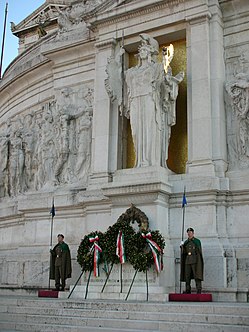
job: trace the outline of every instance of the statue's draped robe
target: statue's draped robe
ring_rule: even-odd
[[[184,73],[180,72],[176,77],[172,76],[172,69],[168,66],[166,69],[162,63],[157,62],[157,57],[159,53],[159,46],[157,41],[146,34],[141,34],[142,41],[138,52],[139,61],[138,65],[129,69],[124,73],[125,77],[125,81],[123,81],[121,57],[124,52],[123,48],[114,56],[109,58],[106,70],[108,77],[105,81],[105,85],[108,93],[112,101],[116,99],[120,108],[122,115],[130,119],[131,129],[136,157],[134,167],[159,166],[167,168],[166,162],[168,158],[168,150],[171,133],[171,126],[175,125],[176,121],[176,101],[178,94],[178,84],[184,79]]]
[[[152,166],[165,166],[167,155],[169,132],[167,116],[163,107],[164,96],[162,94],[164,83],[164,73],[162,64],[152,62],[143,66],[137,66],[128,70],[126,74],[126,81],[128,89],[128,108],[130,116],[131,128],[136,154],[136,162],[135,167]]]

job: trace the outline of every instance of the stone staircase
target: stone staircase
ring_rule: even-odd
[[[89,300],[91,299],[71,299],[60,298],[56,299],[44,298],[40,298],[32,296],[0,296],[0,332],[24,331],[39,332],[96,332],[94,331],[113,332],[117,331],[124,332],[134,332],[143,331],[150,332],[154,331],[177,332],[186,332],[191,331],[202,332],[206,331],[219,332],[249,332],[249,303],[235,303],[193,302],[189,303],[183,302],[166,302],[162,303],[156,302]]]

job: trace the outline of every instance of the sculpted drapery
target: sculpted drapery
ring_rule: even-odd
[[[123,100],[120,99],[120,92],[112,76],[120,72],[118,62],[118,58],[109,60],[107,67],[108,78],[106,82],[107,91],[113,99],[117,98],[119,102],[124,103],[125,115],[130,118],[133,142],[135,147],[136,157],[135,167],[156,166],[166,167],[166,161],[168,157],[168,148],[171,131],[171,126],[175,125],[176,113],[175,105],[178,93],[178,84],[183,80],[184,74],[180,73],[174,78],[168,65],[166,71],[162,63],[157,62],[156,59],[159,53],[159,45],[155,39],[146,34],[141,34],[141,44],[138,50],[138,65],[127,70],[124,74],[127,94]],[[120,82],[116,77],[116,83]],[[121,55],[124,51],[121,48]],[[115,61],[117,65],[115,68]]]
[[[232,114],[228,114],[229,119],[228,136],[229,143],[228,147],[230,168],[248,168],[249,162],[249,75],[244,73],[238,73],[232,81],[226,84],[226,89],[230,98],[232,110]]]
[[[14,197],[28,191],[49,190],[55,186],[64,185],[79,184],[85,186],[87,182],[91,160],[92,114],[93,116],[93,90],[90,84],[86,86],[80,89],[64,88],[58,91],[57,99],[42,105],[39,110],[27,113],[23,116],[18,115],[8,119],[9,120],[0,127],[0,158],[1,162],[0,183],[0,198],[5,197]]]

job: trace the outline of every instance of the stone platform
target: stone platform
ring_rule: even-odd
[[[169,332],[195,331],[202,332],[249,332],[249,306],[245,303],[228,303],[206,302],[200,303],[196,302],[170,302],[160,303],[140,301],[112,301],[96,300],[49,298],[45,298],[30,296],[0,296],[0,331],[9,332],[17,331],[34,332],[97,332],[101,331],[106,332],[143,332],[141,331],[154,332],[160,331]]]
[[[186,302],[212,302],[212,294],[186,294],[174,293],[170,293],[169,296],[169,301]]]
[[[38,297],[43,297],[54,298],[58,298],[59,291],[53,290],[39,290],[38,293]]]

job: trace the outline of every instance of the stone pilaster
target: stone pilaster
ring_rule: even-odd
[[[118,135],[111,129],[119,127],[112,122],[115,121],[118,123],[118,111],[115,115],[113,119],[112,115],[116,112],[112,112],[112,106],[110,102],[110,99],[106,91],[105,84],[106,71],[107,59],[113,54],[116,43],[115,39],[111,39],[106,41],[96,43],[95,81],[95,96],[93,122],[93,138],[92,161],[93,159],[90,181],[90,186],[95,186],[95,184],[108,183],[111,179],[111,172],[113,172],[116,164],[117,156],[117,145],[113,144]]]
[[[187,17],[188,22],[189,22],[187,30],[187,48],[188,70],[187,74],[188,80],[188,140],[189,158],[187,168],[187,173],[202,174],[213,176],[214,174],[214,164],[212,160],[212,116],[211,83],[210,43],[210,22],[211,14],[207,11],[201,15],[195,16]]]
[[[224,102],[224,93],[225,71],[224,55],[223,32],[223,27],[222,14],[218,6],[212,6],[210,9],[212,13],[212,17],[210,21],[210,60],[211,70],[210,74],[211,84],[211,101],[212,123],[212,158],[215,165],[215,172],[217,176],[224,177],[227,169],[227,156],[226,133],[226,122]]]

